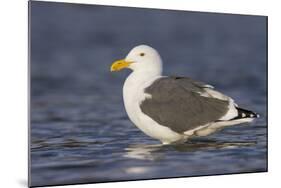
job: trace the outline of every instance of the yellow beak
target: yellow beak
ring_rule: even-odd
[[[128,67],[131,63],[132,65],[132,62],[126,61],[123,59],[119,60],[118,60],[114,62],[111,66],[110,70],[112,71],[110,72],[114,71],[118,71]]]

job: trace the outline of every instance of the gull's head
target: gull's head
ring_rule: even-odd
[[[111,71],[117,71],[121,70],[125,68],[128,68],[134,71],[136,71],[153,72],[157,74],[161,74],[162,70],[162,62],[161,58],[159,54],[156,50],[149,46],[145,45],[141,45],[134,47],[128,54],[125,59],[118,60],[114,62],[111,66]]]

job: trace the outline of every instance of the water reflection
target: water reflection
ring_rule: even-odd
[[[202,150],[223,149],[235,149],[233,148],[252,146],[256,144],[256,142],[255,141],[247,142],[226,142],[207,140],[202,140],[198,141],[194,140],[196,141],[190,141],[185,143],[173,145],[164,145],[160,144],[148,145],[141,144],[137,145],[132,145],[125,149],[126,153],[122,156],[124,157],[142,160],[160,160],[165,158],[165,151],[172,150],[180,152],[193,152]]]

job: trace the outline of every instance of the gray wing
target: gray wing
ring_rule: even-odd
[[[210,96],[206,96],[206,88],[210,88],[212,87],[201,82],[194,81],[187,77],[163,77],[153,82],[150,86],[145,89],[145,93],[151,95],[151,98],[146,98],[140,105],[141,111],[150,117],[155,121],[161,125],[168,127],[174,131],[180,133],[184,132],[205,124],[219,120],[222,116],[226,114],[228,110],[229,101],[225,100],[221,100],[217,98]]]

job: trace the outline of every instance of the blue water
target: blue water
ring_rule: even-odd
[[[234,173],[267,171],[267,96],[266,17],[217,14],[108,7],[54,3],[32,2],[31,17],[31,84],[30,167],[32,186],[127,180]],[[161,55],[164,62],[164,75],[176,75],[187,76],[210,84],[233,98],[240,106],[258,112],[262,117],[250,124],[244,124],[231,127],[207,137],[198,138],[178,146],[163,146],[157,141],[145,135],[130,122],[124,109],[122,98],[122,90],[123,82],[130,72],[126,70],[118,73],[111,73],[108,69],[114,60],[125,57],[129,50],[139,44],[147,44],[157,49]]]

